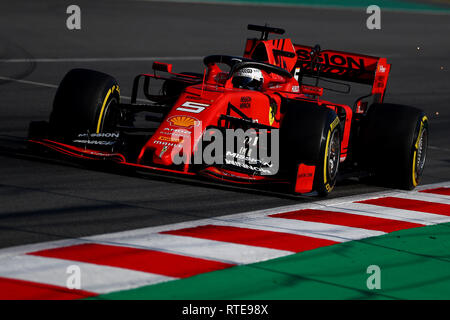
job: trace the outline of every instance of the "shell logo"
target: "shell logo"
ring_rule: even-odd
[[[196,126],[200,124],[200,121],[197,119],[192,117],[186,116],[173,116],[167,119],[167,120],[171,125],[179,127],[188,128],[193,127],[191,126]]]

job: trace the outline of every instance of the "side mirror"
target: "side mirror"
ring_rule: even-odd
[[[284,57],[293,58],[295,57],[295,53],[281,50],[275,49],[273,49],[273,54],[276,56],[280,56]]]
[[[323,94],[323,88],[318,87],[314,86],[305,85],[301,85],[300,90],[301,93],[316,96],[322,96]]]
[[[159,62],[154,62],[152,66],[152,69],[156,71],[169,72],[169,74],[172,70],[172,64],[165,63]]]

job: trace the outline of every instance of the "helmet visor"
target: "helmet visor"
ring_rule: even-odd
[[[233,85],[235,88],[252,89],[259,89],[261,84],[261,82],[255,79],[254,79],[247,77],[239,76],[235,76],[232,80]]]

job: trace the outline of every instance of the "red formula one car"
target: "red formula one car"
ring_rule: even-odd
[[[294,44],[287,38],[268,40],[269,34],[284,34],[284,30],[265,26],[248,25],[248,29],[261,32],[260,39],[248,39],[243,57],[212,55],[204,58],[205,69],[203,73],[174,73],[170,64],[154,62],[152,74],[140,74],[134,80],[131,103],[121,103],[119,86],[114,78],[101,72],[84,69],[73,69],[66,74],[57,91],[49,121],[31,122],[29,132],[29,142],[41,150],[50,150],[74,158],[111,161],[121,165],[146,170],[201,177],[239,184],[265,184],[285,186],[286,191],[303,194],[314,192],[324,196],[333,190],[338,176],[354,175],[372,176],[388,186],[411,189],[419,183],[425,164],[428,134],[428,121],[423,111],[412,107],[383,102],[391,65],[383,58]],[[370,92],[348,104],[344,104],[323,100],[324,91],[350,92],[350,83],[371,86]]]

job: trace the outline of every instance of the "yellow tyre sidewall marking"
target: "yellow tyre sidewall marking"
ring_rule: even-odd
[[[100,113],[97,126],[96,133],[100,133],[100,130],[106,105],[107,102],[109,97],[114,90],[117,90],[119,93],[120,94],[119,88],[118,86],[114,86],[110,89],[109,89],[103,102]]]
[[[331,123],[330,128],[328,132],[326,144],[324,160],[324,183],[325,187],[328,192],[331,191],[332,187],[327,183],[327,167],[328,147],[331,135],[331,134],[334,129],[339,123],[340,122],[338,117],[336,117],[334,121]]]
[[[424,116],[421,121],[421,123],[419,133],[415,144],[414,147],[413,161],[412,168],[412,182],[414,187],[416,187],[418,184],[415,174],[416,167],[416,163],[417,153],[419,145],[419,141],[423,132],[424,128],[425,121],[427,121],[428,120],[426,116]]]
[[[328,148],[331,132],[331,128],[328,132],[327,140],[326,144],[324,160],[324,184],[328,183],[327,182],[327,162]]]

